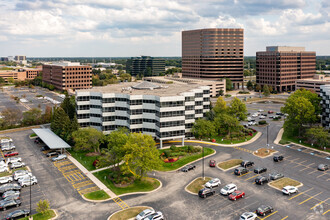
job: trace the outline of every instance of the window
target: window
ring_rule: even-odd
[[[89,101],[90,99],[90,97],[88,96],[78,96],[77,99],[77,101]]]
[[[115,98],[103,98],[102,102],[103,100],[103,103],[114,103],[115,102]]]
[[[130,100],[129,103],[131,105],[142,105],[142,100]]]

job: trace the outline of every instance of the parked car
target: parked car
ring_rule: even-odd
[[[274,116],[270,115],[272,116],[269,116],[270,119],[274,118]]]
[[[21,162],[21,158],[19,157],[12,157],[7,159],[7,164],[9,164],[15,162]]]
[[[159,211],[157,212],[147,216],[144,218],[142,219],[145,220],[163,220],[164,218],[163,214],[161,214],[163,213]]]
[[[216,161],[214,160],[210,160],[209,163],[210,168],[211,167],[215,167],[216,165]]]
[[[9,196],[8,196],[4,199],[2,199],[6,201],[13,200],[19,200],[20,199],[20,195],[11,195]]]
[[[234,200],[235,201],[240,198],[243,198],[245,196],[245,192],[241,191],[235,191],[228,196],[228,197],[230,200]]]
[[[263,109],[259,109],[258,112],[263,112],[264,110]]]
[[[57,156],[52,158],[53,163],[55,161],[57,161],[62,160],[67,158],[67,155],[65,154],[61,154]]]
[[[232,193],[237,190],[237,186],[234,184],[228,184],[220,190],[220,194],[224,195],[228,195]]]
[[[258,119],[265,119],[267,117],[263,115],[262,115],[258,117],[260,118]]]
[[[255,173],[259,174],[267,171],[267,168],[263,167],[258,167],[254,169],[254,173]]]
[[[20,195],[20,191],[10,190],[5,192],[4,192],[2,196],[2,199],[4,199],[10,196],[15,196],[13,195],[18,196]]]
[[[280,112],[276,112],[276,115],[281,116],[285,115],[284,114]]]
[[[241,164],[242,167],[247,167],[255,165],[254,164],[254,162],[250,161],[243,161]]]
[[[38,182],[36,178],[31,179],[33,178],[29,179],[23,179],[20,183],[21,187],[24,187],[37,184]]]
[[[205,188],[207,187],[204,188],[200,190],[199,191],[198,195],[200,196],[198,197],[205,198],[208,196],[213,195],[215,194],[215,190],[212,188]]]
[[[18,170],[14,172],[13,175],[14,180],[18,180],[18,179],[23,177],[24,176],[29,175],[27,176],[32,176],[32,173],[26,170]]]
[[[19,184],[24,181],[32,179],[31,180],[31,181],[36,180],[36,177],[34,176],[24,175],[26,176],[22,176],[22,177],[18,179],[18,182]]]
[[[243,213],[240,217],[240,220],[254,220],[258,217],[257,216],[255,213],[251,212],[247,212]]]
[[[184,167],[180,170],[183,172],[187,172],[191,170],[193,170],[197,167],[194,165],[188,165]]]
[[[60,153],[56,151],[50,151],[52,152],[48,152],[46,155],[46,157],[58,156]]]
[[[0,173],[7,172],[9,171],[8,167],[6,166],[1,166],[0,169]]]
[[[323,171],[330,169],[329,168],[328,164],[319,164],[318,166],[318,170]]]
[[[253,119],[250,117],[248,117],[247,120],[250,121]]]
[[[12,144],[11,144],[1,147],[1,150],[4,151],[14,150],[17,148]]]
[[[12,169],[20,168],[26,166],[26,164],[22,162],[13,162],[10,167]]]
[[[299,192],[298,191],[298,188],[294,186],[284,186],[282,190],[283,194],[289,195],[295,193]]]
[[[284,175],[280,173],[276,172],[272,172],[274,173],[269,174],[270,179],[272,180],[276,180],[284,177]]]
[[[21,190],[21,186],[15,183],[8,183],[6,184],[5,184],[1,186],[0,187],[0,193],[3,193],[7,191],[14,190]]]
[[[269,181],[269,177],[263,176],[259,176],[255,179],[255,183],[261,185],[265,183],[268,183]]]
[[[214,178],[212,179],[205,184],[205,187],[209,188],[216,187],[220,186],[221,184],[221,182],[219,178]]]
[[[273,212],[274,211],[272,207],[267,205],[261,205],[258,209],[257,207],[256,214],[264,216],[269,213]]]
[[[4,154],[4,157],[10,157],[18,155],[19,153],[15,151],[16,152],[8,152]]]
[[[9,183],[13,181],[13,177],[9,176],[3,176],[5,177],[0,177],[0,184],[2,184]]]
[[[147,216],[152,214],[156,212],[152,209],[146,209],[144,210],[138,214],[135,218],[137,220],[141,220]]]
[[[19,200],[13,200],[5,201],[7,200],[2,200],[0,203],[0,209],[5,210],[9,207],[15,206],[17,207],[21,205],[21,201]]]
[[[48,146],[44,146],[40,148],[40,151],[44,151],[49,150],[49,147]]]
[[[233,172],[237,175],[242,175],[249,172],[249,170],[245,168],[241,167],[237,168],[234,170],[235,171]]]
[[[273,114],[275,112],[272,111],[268,111],[268,114]]]
[[[22,218],[27,216],[31,213],[30,212],[29,210],[22,209],[24,210],[16,210],[6,215],[7,216],[3,219],[5,220],[9,220]]]
[[[280,155],[275,156],[273,158],[274,162],[278,162],[283,160],[284,158],[284,156]]]

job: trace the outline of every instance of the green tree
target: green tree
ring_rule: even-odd
[[[210,138],[216,134],[214,124],[210,121],[203,119],[198,119],[194,124],[191,130],[192,133],[197,139],[202,138]]]
[[[214,122],[215,128],[218,134],[227,135],[231,138],[232,136],[232,132],[242,129],[242,127],[239,122],[238,119],[230,115],[226,114],[220,114],[222,115],[218,115],[214,120]]]
[[[104,138],[104,134],[96,129],[91,127],[87,127],[89,128],[82,128],[75,131],[72,134],[73,139],[75,143],[74,148],[75,151],[93,151],[96,153],[100,153],[100,145]]]
[[[121,81],[123,82],[127,80],[129,82],[131,82],[132,78],[130,74],[128,73],[121,73],[123,74],[119,74],[121,75],[119,76]]]
[[[263,88],[263,95],[267,97],[270,96],[270,91],[268,85],[264,85]]]
[[[251,90],[249,91],[253,90],[253,84],[251,80],[249,80],[246,85],[248,90]]]
[[[75,102],[75,98],[76,97],[72,96],[71,97],[67,94],[60,106],[61,106],[61,107],[69,117],[71,121],[74,118],[76,110],[75,108],[76,104]]]
[[[5,79],[1,77],[0,78],[0,84],[4,84],[5,83]]]
[[[123,127],[112,132],[107,136],[108,148],[109,155],[108,156],[108,160],[113,163],[117,165],[118,165],[121,160],[122,162],[123,156],[124,158],[125,152],[124,145],[126,144],[128,140],[128,138],[129,130]]]
[[[132,173],[137,179],[141,179],[141,178],[146,176],[147,172],[151,171],[158,168],[160,164],[159,152],[155,146],[155,142],[151,135],[148,135],[140,133],[130,133],[127,142],[124,146],[125,153],[124,160],[124,173]]]
[[[218,97],[215,105],[212,110],[213,110],[216,115],[224,113],[226,113],[228,109],[226,102],[223,97]]]
[[[41,121],[42,112],[41,109],[37,108],[32,108],[32,109],[27,111],[23,113],[23,117],[22,124],[27,125],[32,125],[39,124]]]
[[[307,130],[306,135],[310,140],[312,143],[316,143],[322,150],[324,146],[325,147],[330,146],[330,134],[325,128],[321,127],[317,127],[315,128],[311,128]]]
[[[260,90],[261,92],[261,86],[258,84],[256,84],[255,89],[255,91],[259,92]]]
[[[22,118],[22,114],[20,110],[15,108],[5,108],[1,113],[1,114],[3,118],[3,125],[4,127],[13,126],[19,124]]]
[[[247,117],[247,111],[248,113],[246,106],[241,100],[236,97],[234,97],[230,104],[229,111],[230,114],[233,115],[240,120],[245,120]]]
[[[231,80],[227,78],[225,79],[226,81],[226,91],[230,91],[233,90],[233,84]]]
[[[7,79],[8,83],[13,84],[15,80],[13,80],[15,79],[11,77]]]
[[[40,200],[37,204],[36,212],[37,211],[39,213],[45,214],[49,209],[50,207],[49,201],[47,200]]]
[[[54,109],[54,114],[52,118],[51,126],[51,130],[56,134],[60,136],[61,138],[66,139],[67,135],[68,134],[71,122],[70,119],[63,109],[60,107],[58,107]]]
[[[321,101],[321,97],[317,94],[314,92],[309,91],[311,90],[307,90],[303,88],[300,89],[296,91],[292,94],[289,96],[296,97],[303,97],[307,99],[311,102],[315,109],[315,112],[317,115],[321,113],[321,107],[320,103]]]

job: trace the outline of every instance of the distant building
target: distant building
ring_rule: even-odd
[[[230,79],[233,83],[234,88],[238,88],[243,85],[244,48],[244,29],[222,28],[211,28],[209,29],[203,29],[182,31],[182,73],[184,78],[192,78],[212,80],[217,80],[225,78]]]
[[[9,70],[0,70],[0,77],[4,78],[6,82],[8,82],[8,78],[12,78],[15,80],[19,80],[23,81],[27,79],[30,80],[34,79],[42,70],[41,68],[23,68],[25,69]]]
[[[316,72],[315,68],[316,62],[316,52],[305,51],[304,47],[273,46],[271,46],[266,48],[266,51],[256,53],[256,83],[262,85],[266,85],[271,86],[275,89],[280,92],[287,91],[294,91],[295,89],[297,79],[301,79],[312,78]]]
[[[18,56],[15,56],[14,60],[17,61],[25,61],[26,60],[26,56],[16,55]]]
[[[326,77],[325,75],[316,74],[313,78],[299,79],[297,79],[296,84],[296,89],[305,88],[305,89],[313,91],[319,94],[320,92],[320,86],[323,85],[330,85],[330,77]]]
[[[59,90],[72,90],[88,88],[92,88],[92,67],[87,65],[81,65],[78,62],[74,63],[65,61],[57,63],[49,64],[44,64],[42,68],[43,74],[43,82],[54,85],[55,88]]]
[[[8,57],[2,57],[1,56],[0,61],[9,61]]]
[[[330,129],[330,85],[321,85],[320,88],[320,95],[322,99],[321,102],[322,111],[321,116],[321,122],[323,126],[327,129]]]
[[[161,73],[165,73],[165,60],[160,58],[156,58],[148,56],[143,56],[139,57],[133,57],[127,61],[126,67],[126,71],[132,75],[133,76],[139,76],[137,75],[146,76],[156,76],[160,74]]]
[[[78,122],[81,127],[91,126],[105,133],[109,133],[114,130],[120,127],[125,127],[132,132],[140,132],[151,135],[156,139],[160,141],[160,148],[164,140],[181,139],[183,145],[185,137],[191,137],[191,129],[195,120],[204,116],[204,113],[208,112],[210,108],[210,101],[209,88],[206,86],[193,85],[157,84],[144,81],[140,83],[130,82],[110,85],[102,87],[95,87],[91,89],[76,90],[77,116]]]

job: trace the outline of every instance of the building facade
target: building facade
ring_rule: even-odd
[[[262,85],[260,86],[266,85],[271,86],[275,89],[280,92],[287,91],[294,91],[296,88],[296,83],[297,79],[301,79],[312,78],[316,73],[315,65],[316,65],[316,52],[305,51],[304,47],[271,46],[266,48],[266,51],[256,53],[256,83]]]
[[[17,61],[25,61],[26,60],[26,56],[18,55],[16,56],[15,56],[14,60]]]
[[[320,86],[323,85],[330,85],[330,77],[326,77],[325,75],[317,74],[312,78],[302,79],[297,79],[296,84],[296,89],[304,88],[308,90],[313,91],[319,94],[320,94]]]
[[[326,128],[326,129],[330,129],[330,85],[321,85],[320,88],[320,97],[322,98],[321,103],[322,111],[321,116],[321,120],[322,126]]]
[[[142,56],[140,57],[133,57],[127,61],[126,70],[133,76],[141,75],[142,76],[156,76],[160,74],[161,73],[165,73],[165,60],[160,58],[156,58],[148,56]]]
[[[60,62],[60,63],[48,64],[42,65],[43,77],[43,82],[54,85],[55,88],[59,90],[72,90],[88,88],[92,88],[92,67],[87,65],[80,65],[80,63]]]
[[[182,139],[183,143],[185,138],[191,136],[190,130],[196,119],[203,117],[206,112],[210,110],[210,96],[208,86],[190,85],[161,85],[143,81],[142,83],[130,82],[111,85],[103,87],[97,87],[87,90],[76,90],[77,115],[78,121],[81,127],[91,126],[105,133],[109,133],[114,130],[120,127],[125,127],[132,132],[141,132],[152,135],[156,139],[160,141],[161,148],[163,140],[176,139]]]
[[[204,29],[184,31],[182,33],[182,71],[183,77],[213,80],[217,80],[227,78],[233,82],[234,88],[239,88],[243,83],[244,52],[244,29],[213,28],[211,29]]]
[[[0,77],[4,78],[6,82],[8,82],[8,78],[12,78],[15,80],[20,80],[22,81],[27,80],[31,80],[35,78],[42,70],[43,69],[38,69],[28,68],[26,69],[10,70],[6,70],[0,71]]]

